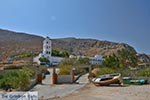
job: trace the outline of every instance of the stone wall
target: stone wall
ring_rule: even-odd
[[[72,75],[58,75],[57,81],[58,85],[60,83],[73,83],[74,80],[73,79]]]

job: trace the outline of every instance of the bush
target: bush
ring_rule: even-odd
[[[137,76],[150,77],[150,68],[144,68],[146,69],[142,69],[137,72]]]
[[[118,68],[116,69],[105,67],[101,68],[100,67],[99,75],[107,74],[120,73],[122,77],[134,77],[136,74],[136,72],[131,70],[127,68]]]
[[[136,75],[136,71],[135,70],[131,70],[127,68],[119,68],[118,67],[117,72],[122,74],[120,75],[123,77],[135,77]]]
[[[31,57],[33,55],[31,53],[27,53],[25,54],[21,54],[13,56],[12,57],[25,58]]]
[[[110,74],[116,73],[117,71],[111,68],[105,67],[101,68],[100,67],[99,75]]]
[[[25,66],[19,71],[23,71],[27,73],[25,74],[28,74],[31,78],[34,74],[35,76],[35,69],[31,67],[25,67]]]
[[[59,74],[62,75],[69,75],[71,70],[69,69],[71,68],[63,67],[65,68],[60,68],[60,70]]]
[[[19,89],[22,90],[26,90],[28,87],[30,83],[30,75],[32,75],[28,72],[26,72],[22,70],[20,71],[19,72]]]
[[[26,67],[22,67],[24,68],[18,71],[13,71],[1,74],[0,75],[0,88],[6,89],[6,91],[9,87],[10,88],[22,90],[26,90],[27,88],[30,83],[30,79],[35,73],[34,69]]]
[[[45,58],[40,57],[42,58],[39,58],[40,62],[42,62],[49,63],[50,62],[49,59],[44,57]]]
[[[59,50],[53,49],[52,52],[52,56],[61,57],[67,57],[68,58],[69,57],[69,53],[66,51],[60,52]]]
[[[22,68],[15,65],[11,64],[13,65],[4,66],[4,69],[20,69]]]
[[[30,79],[28,75],[26,74],[24,73],[26,72],[16,71],[11,71],[13,72],[8,72],[4,74],[3,73],[3,77],[4,78],[0,79],[0,88],[6,89],[9,88],[18,89],[22,89],[26,88],[30,80],[28,79]],[[27,85],[22,85],[22,84],[26,84]]]
[[[84,64],[89,65],[90,63],[88,62],[90,62],[89,58],[80,58],[77,60],[77,64],[82,64],[80,65]]]
[[[17,71],[13,71],[11,72],[5,73],[0,75],[1,76],[0,83],[0,88],[6,89],[7,88],[18,88],[18,82],[20,81],[17,80],[18,76],[18,72]]]

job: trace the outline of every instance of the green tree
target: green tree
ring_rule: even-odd
[[[69,53],[66,51],[64,51],[60,53],[60,56],[63,57],[69,57]]]
[[[99,73],[99,75],[110,74],[116,73],[116,70],[112,69],[113,68],[104,67],[102,68],[100,68]]]
[[[66,58],[59,64],[60,72],[61,73],[67,73],[65,74],[71,73],[69,72],[73,69],[71,68],[75,68],[76,70],[76,72],[82,73],[86,71],[87,70],[83,68],[88,67],[89,63],[89,58],[78,58],[80,59],[72,58]]]
[[[63,60],[59,65],[60,70],[59,74],[70,74],[71,69],[74,63],[75,59],[71,59],[67,58]]]
[[[59,56],[59,52],[60,53],[58,50],[54,49],[52,51],[52,56]]]
[[[77,64],[82,64],[80,65],[85,64],[87,65],[90,64],[90,59],[88,58],[80,58],[77,60]]]
[[[66,51],[59,52],[61,51],[54,49],[52,51],[52,56],[61,57],[69,57],[69,53]]]
[[[59,65],[59,67],[62,67],[67,65],[68,66],[72,66],[76,64],[76,59],[74,58],[65,58]]]
[[[50,62],[48,58],[42,57],[38,59],[41,61],[39,62],[43,62],[48,63]]]
[[[60,70],[59,74],[62,75],[69,75],[71,70],[71,68],[66,66],[62,67],[64,68],[60,68]]]
[[[138,60],[136,56],[136,53],[126,49],[123,49],[119,51],[117,52],[119,53],[108,56],[104,57],[104,59],[103,66],[116,68],[123,67],[136,67],[137,65]]]
[[[114,54],[109,56],[104,57],[103,66],[108,67],[116,68],[119,67],[119,61],[118,57]]]
[[[118,50],[118,55],[117,55],[119,59],[120,63],[121,68],[122,67],[126,67],[124,66],[128,67],[130,66],[131,67],[136,67],[137,65],[138,60],[136,54],[136,52],[131,51],[127,49],[123,49],[119,51]]]

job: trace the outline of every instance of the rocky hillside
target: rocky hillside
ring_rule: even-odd
[[[3,60],[8,57],[11,56],[18,54],[29,52],[33,51],[31,50],[40,51],[42,48],[42,42],[43,38],[38,36],[31,35],[23,33],[19,33],[6,30],[0,30],[0,60]]]
[[[99,55],[109,55],[113,53],[115,53],[119,50],[123,48],[129,49],[130,50],[134,52],[136,52],[133,47],[129,46],[128,44],[120,43],[116,43],[107,41],[103,41],[92,39],[83,39],[69,38],[66,38],[62,39],[54,39],[53,42],[53,46],[54,48],[58,48],[60,50],[64,50],[68,51],[72,54],[80,55],[84,55],[93,56],[98,54]]]
[[[119,50],[123,48],[125,48],[130,50],[134,52],[136,52],[133,47],[132,47],[127,44],[121,43],[117,43],[106,41],[102,41],[94,39],[85,39],[67,38],[63,38],[61,39],[52,39],[52,43],[53,49],[63,50],[67,51],[71,54],[93,56],[97,54],[100,55],[109,55],[113,53],[115,53]],[[34,51],[41,52],[42,50],[42,42],[44,38],[39,36],[32,35],[24,33],[12,32],[13,31],[4,30],[0,29],[0,61],[1,61],[10,56],[17,55],[15,54],[28,53]]]
[[[139,60],[139,61],[149,63],[150,61],[150,55],[144,54],[137,54],[137,56]]]

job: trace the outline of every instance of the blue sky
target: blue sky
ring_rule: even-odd
[[[0,0],[0,28],[5,29],[33,34],[44,36],[48,35],[52,38],[74,37],[81,38],[91,38],[95,39],[112,41],[117,42],[122,42],[127,43],[135,48],[138,52],[143,53],[150,53],[150,44],[149,46],[150,40],[150,0]]]

